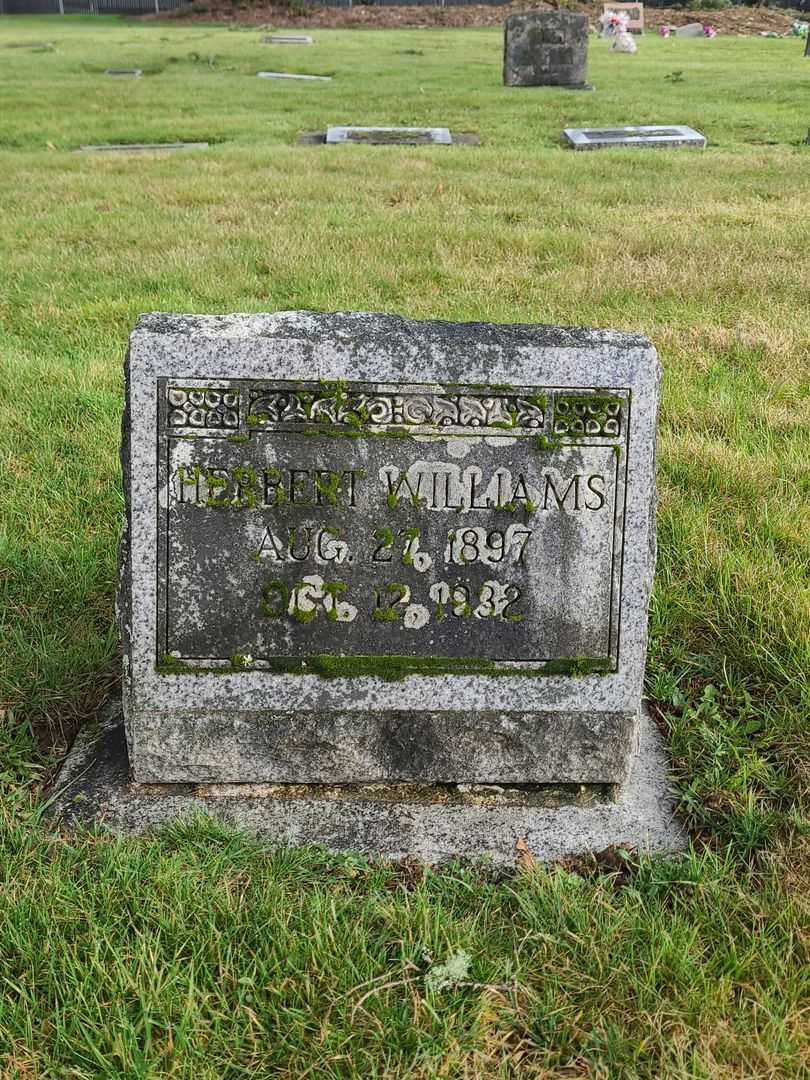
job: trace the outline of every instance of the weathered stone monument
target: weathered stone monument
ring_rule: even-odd
[[[128,351],[122,453],[127,509],[119,587],[126,742],[116,700],[78,740],[60,775],[52,807],[63,816],[135,832],[201,810],[286,843],[318,843],[394,856],[411,853],[429,861],[488,852],[501,864],[512,861],[516,836],[541,859],[628,842],[656,851],[679,848],[684,837],[672,818],[663,756],[641,704],[649,598],[654,566],[654,449],[660,366],[645,337],[608,331],[412,321],[390,315],[289,312],[272,315],[196,316],[154,314],[140,317]]]
[[[554,86],[572,89],[592,89],[585,81],[586,76],[589,24],[587,15],[563,10],[550,11],[534,11],[509,16],[504,23],[504,53],[503,82],[509,86]]]
[[[643,337],[608,332],[475,324],[419,323],[384,315],[288,313],[229,317],[144,315],[130,340],[123,460],[129,517],[120,595],[125,668],[124,704],[131,765],[139,782],[353,782],[391,780],[534,783],[618,784],[625,779],[636,739],[646,641],[646,611],[654,564],[654,436],[659,374],[656,353]]]

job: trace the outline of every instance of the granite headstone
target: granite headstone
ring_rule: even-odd
[[[576,89],[589,88],[585,80],[587,63],[589,24],[587,15],[563,10],[550,11],[534,11],[509,16],[504,23],[504,53],[503,82],[509,86],[555,86]]]
[[[137,782],[345,782],[382,781],[619,784],[626,778],[637,736],[654,557],[654,448],[660,365],[645,337],[609,331],[413,321],[382,314],[288,312],[235,316],[144,315],[130,338],[122,453],[128,518],[122,549],[119,609],[124,651],[124,709],[130,762]]]

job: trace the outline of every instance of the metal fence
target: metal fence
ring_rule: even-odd
[[[178,8],[186,4],[189,0],[0,0],[0,15],[31,14],[151,14]]]

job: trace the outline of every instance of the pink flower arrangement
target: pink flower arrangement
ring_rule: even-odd
[[[671,28],[668,24],[664,24],[659,27],[659,33],[662,37],[667,38],[671,35]]]
[[[703,25],[703,32],[706,37],[711,38],[716,37],[717,33],[716,29],[710,25]]]

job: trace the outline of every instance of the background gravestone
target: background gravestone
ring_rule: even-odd
[[[504,23],[504,55],[503,82],[509,86],[555,86],[580,89],[585,88],[589,27],[588,18],[585,14],[561,11],[530,12],[509,16]]]
[[[123,450],[128,523],[122,561],[120,607],[124,653],[124,707],[131,766],[138,782],[328,782],[383,781],[620,784],[628,772],[637,736],[654,556],[654,443],[660,367],[645,337],[606,331],[412,321],[387,315],[288,313],[247,316],[142,316],[130,340]]]
[[[603,4],[603,12],[623,12],[627,14],[628,18],[628,30],[632,33],[642,34],[644,31],[644,3],[627,2],[627,0],[623,0],[623,2],[610,2],[610,0],[606,0]]]

